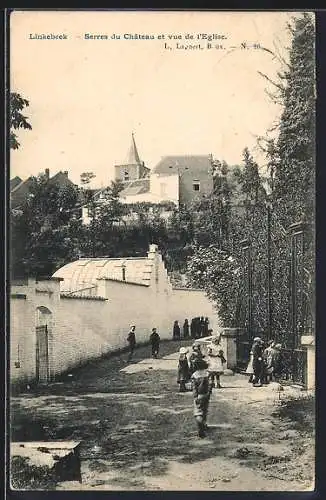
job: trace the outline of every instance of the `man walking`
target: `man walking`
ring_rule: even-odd
[[[130,362],[132,359],[134,351],[136,345],[135,330],[135,325],[131,325],[129,333],[127,339],[128,344],[129,342],[129,353],[128,357],[127,362]]]
[[[153,328],[150,336],[150,340],[152,349],[152,356],[153,358],[157,358],[158,357],[160,342],[160,337],[158,333],[156,328]]]

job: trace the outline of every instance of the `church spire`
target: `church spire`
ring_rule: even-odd
[[[132,134],[132,139],[131,144],[127,158],[126,164],[130,164],[131,165],[136,164],[138,165],[142,163],[139,156],[135,141],[134,134],[133,132]]]

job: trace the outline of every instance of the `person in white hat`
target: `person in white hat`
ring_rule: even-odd
[[[187,357],[188,349],[182,346],[179,350],[178,372],[177,375],[177,382],[179,385],[179,391],[181,392],[185,392],[186,390],[186,384],[190,379],[190,371]]]
[[[135,331],[135,325],[131,325],[130,330],[128,334],[127,341],[129,344],[129,353],[128,357],[127,362],[130,362],[132,359],[136,344]]]

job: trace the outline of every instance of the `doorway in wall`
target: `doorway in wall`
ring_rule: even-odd
[[[43,306],[37,307],[36,328],[36,379],[38,383],[45,384],[49,382],[50,378],[50,367],[49,344],[49,337],[51,333],[52,325],[52,314],[50,310]]]

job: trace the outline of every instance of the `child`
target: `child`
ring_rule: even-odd
[[[196,360],[199,359],[203,359],[204,357],[204,356],[201,351],[200,345],[195,343],[192,346],[192,352],[189,358],[190,370],[191,374],[195,371],[194,366]]]
[[[220,376],[224,370],[224,365],[226,361],[223,350],[221,348],[219,343],[220,341],[219,336],[212,339],[211,343],[208,347],[208,369],[212,385],[212,387],[222,388],[220,381]],[[215,387],[214,379],[216,379],[216,385]]]
[[[203,439],[206,436],[207,424],[207,418],[209,402],[212,389],[208,371],[208,364],[204,359],[198,358],[194,363],[194,368],[195,370],[191,377],[194,402],[194,414],[198,428],[198,436]]]
[[[158,356],[160,344],[160,337],[158,333],[156,328],[153,328],[150,337],[151,346],[152,350],[152,356],[153,358],[157,358]]]
[[[179,351],[180,356],[179,354],[178,373],[177,382],[179,385],[179,391],[181,392],[185,392],[186,390],[186,383],[189,381],[190,377],[190,372],[187,357],[188,350],[184,347],[181,347]]]

